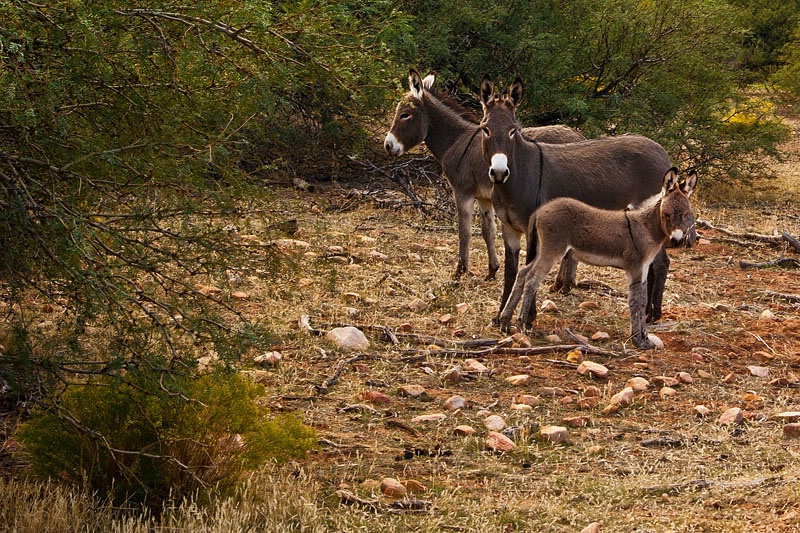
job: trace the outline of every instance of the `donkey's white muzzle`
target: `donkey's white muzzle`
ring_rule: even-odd
[[[496,154],[492,156],[489,171],[489,175],[492,182],[497,183],[505,183],[510,175],[510,170],[508,166],[508,159],[506,155],[502,154]]]
[[[402,143],[397,139],[393,133],[389,132],[386,137],[384,143],[384,147],[388,154],[393,157],[398,157],[404,153],[404,147]]]

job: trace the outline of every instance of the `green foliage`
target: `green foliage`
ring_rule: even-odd
[[[226,490],[235,486],[245,474],[269,460],[282,462],[303,456],[316,443],[315,433],[294,416],[284,414],[272,419],[253,402],[264,390],[236,373],[217,372],[195,379],[174,375],[133,374],[123,380],[98,380],[86,385],[71,387],[62,395],[57,409],[39,412],[17,432],[23,452],[39,476],[56,479],[110,495],[117,504],[132,500],[157,509],[168,498],[177,500],[215,490]]]

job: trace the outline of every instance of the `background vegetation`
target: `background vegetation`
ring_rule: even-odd
[[[271,223],[266,185],[290,183],[290,179],[347,179],[363,168],[352,160],[381,157],[379,140],[411,66],[438,71],[440,82],[467,100],[485,71],[506,82],[518,73],[526,81],[526,101],[520,117],[526,124],[567,123],[593,136],[634,131],[661,141],[678,163],[697,165],[711,179],[741,182],[765,172],[764,162],[786,134],[775,105],[796,92],[800,60],[799,2],[734,0],[524,2],[332,0],[157,2],[4,0],[0,2],[0,286],[4,322],[0,328],[0,371],[6,401],[33,400],[46,411],[72,415],[88,439],[103,439],[101,429],[76,417],[64,391],[95,379],[107,383],[159,383],[141,390],[158,401],[191,402],[194,397],[163,376],[195,376],[197,358],[211,355],[230,367],[270,342],[269,324],[253,324],[241,317],[220,294],[244,274],[281,279],[289,268],[269,239],[282,233]],[[262,237],[245,245],[228,237],[231,218]],[[43,316],[61,310],[57,324]]]

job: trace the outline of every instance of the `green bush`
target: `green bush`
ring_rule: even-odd
[[[281,415],[272,419],[253,402],[264,389],[238,374],[220,371],[199,378],[141,373],[127,379],[71,387],[61,396],[58,408],[38,413],[17,432],[22,452],[38,476],[84,486],[90,490],[109,497],[114,503],[133,502],[158,510],[166,499],[180,500],[188,496],[203,496],[232,488],[247,473],[269,460],[281,462],[301,457],[316,443],[315,432],[293,415]]]

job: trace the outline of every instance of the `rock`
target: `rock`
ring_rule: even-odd
[[[422,257],[419,253],[411,252],[407,254],[407,256],[408,260],[412,262],[422,262]]]
[[[486,445],[490,450],[502,452],[509,452],[516,448],[516,444],[510,439],[501,433],[494,431],[490,431],[487,437]]]
[[[241,300],[246,300],[250,297],[248,293],[241,291],[235,291],[231,293],[231,297],[234,299]]]
[[[388,260],[388,256],[387,255],[376,250],[372,251],[368,254],[370,259],[374,261],[380,261],[384,262]]]
[[[566,361],[573,363],[578,363],[582,362],[583,358],[583,354],[580,349],[572,350],[566,354]]]
[[[557,311],[557,306],[552,300],[546,299],[540,304],[540,311],[544,313],[551,313]]]
[[[526,374],[519,374],[521,375],[516,375],[505,378],[505,381],[515,386],[523,386],[529,384],[531,380],[531,376]]]
[[[427,489],[422,483],[416,480],[410,479],[401,481],[401,484],[406,488],[408,492],[425,492]]]
[[[448,313],[443,315],[439,317],[438,321],[442,324],[449,324],[453,319],[453,315]]]
[[[777,413],[770,418],[785,422],[796,422],[800,421],[800,412],[796,411],[787,411],[785,412]]]
[[[464,314],[470,310],[470,305],[462,302],[456,305],[456,311],[460,314]]]
[[[407,308],[413,311],[418,312],[425,310],[428,306],[427,302],[421,299],[417,298],[407,304]]]
[[[685,372],[678,372],[675,377],[680,383],[689,384],[693,383],[693,379],[691,375],[689,373]]]
[[[607,332],[603,331],[596,331],[591,337],[592,340],[598,341],[602,341],[609,340],[610,336]]]
[[[327,333],[326,338],[342,349],[354,351],[365,351],[369,349],[370,344],[363,332],[352,326],[346,326],[332,329]]]
[[[636,392],[641,392],[647,390],[649,386],[649,381],[642,377],[637,376],[628,380],[626,383],[626,387],[632,388]]]
[[[557,345],[562,343],[562,339],[558,335],[552,334],[545,336],[546,341],[552,344],[553,344]]]
[[[463,377],[463,372],[461,366],[456,365],[448,369],[443,373],[442,378],[446,383],[451,384],[456,384],[462,381]]]
[[[405,333],[412,332],[414,329],[413,324],[405,322],[397,326],[397,331]]]
[[[562,422],[565,426],[574,428],[578,428],[587,426],[590,422],[590,418],[587,416],[576,416],[574,417],[568,417],[563,419]]]
[[[743,401],[747,403],[759,403],[763,401],[764,399],[763,397],[753,393],[749,392],[743,395]]]
[[[566,396],[566,392],[562,389],[558,387],[539,387],[536,392],[542,397],[553,398],[558,397],[562,397]]]
[[[537,396],[529,395],[521,395],[516,397],[516,403],[519,404],[530,405],[528,406],[535,407],[541,404],[541,400]]]
[[[513,343],[513,347],[524,348],[531,348],[532,344],[529,337],[523,333],[517,333],[512,336]]]
[[[585,301],[580,303],[578,307],[579,309],[588,310],[592,310],[597,309],[599,308],[599,304],[597,302],[591,301]]]
[[[459,425],[454,428],[453,432],[457,435],[466,436],[470,436],[476,433],[476,430],[472,427],[468,425]]]
[[[579,409],[584,410],[592,409],[596,407],[601,401],[601,397],[585,397],[577,400],[577,405]]]
[[[601,379],[607,377],[609,371],[604,365],[590,361],[584,361],[580,363],[577,369],[578,373],[582,375],[586,375],[588,374],[594,377],[601,378]]]
[[[422,398],[428,396],[425,388],[420,385],[416,384],[406,384],[398,387],[398,395],[414,398]]]
[[[503,418],[497,415],[490,415],[483,420],[483,424],[488,430],[498,432],[502,431],[507,425]]]
[[[736,376],[735,372],[730,372],[724,377],[722,381],[727,384],[729,384],[735,382],[736,378]]]
[[[511,404],[509,407],[510,410],[520,412],[525,412],[532,411],[533,407],[531,405],[525,404]]]
[[[765,309],[760,315],[758,320],[762,322],[769,322],[773,321],[777,318],[776,317],[769,309]]]
[[[634,402],[634,390],[630,387],[625,387],[623,390],[617,393],[612,396],[607,407],[603,410],[603,414],[607,414],[615,411],[622,407],[630,405]]]
[[[387,477],[382,480],[380,484],[381,492],[386,496],[394,498],[402,498],[406,496],[408,489],[396,479]]]
[[[744,418],[742,409],[737,407],[733,407],[728,409],[721,415],[719,419],[719,423],[723,425],[733,425],[738,424],[742,422]]]
[[[694,407],[694,409],[696,414],[701,417],[705,417],[708,416],[711,412],[711,410],[707,407],[703,405],[698,405]]]
[[[392,402],[389,396],[381,392],[377,391],[367,390],[368,391],[363,391],[356,397],[359,399],[377,405],[386,405]]]
[[[360,294],[353,292],[347,292],[342,295],[344,300],[348,303],[353,304],[360,302],[362,298]]]
[[[560,426],[545,426],[540,429],[540,436],[544,441],[556,444],[564,443],[568,442],[568,431],[566,427]]]
[[[673,397],[677,394],[677,390],[671,387],[666,386],[661,388],[659,392],[659,396],[662,398],[668,398]]]
[[[663,342],[659,337],[654,334],[647,334],[648,341],[649,339],[654,345],[656,350],[663,350],[664,346]]]
[[[581,530],[580,533],[599,533],[600,531],[600,523],[598,522],[593,522]]]
[[[651,381],[657,386],[677,387],[681,384],[676,378],[665,376],[654,376]]]
[[[766,361],[770,361],[774,359],[774,355],[771,353],[764,351],[755,351],[752,353],[752,357],[759,360]]]
[[[783,432],[785,437],[795,438],[800,437],[800,423],[796,422],[795,423],[791,423],[783,425]]]
[[[697,376],[702,379],[709,379],[713,377],[713,375],[706,371],[698,368],[697,372]]]
[[[342,313],[348,316],[349,317],[355,317],[359,314],[359,310],[357,308],[344,306],[346,307],[341,308]]]
[[[766,378],[770,377],[770,370],[768,367],[764,367],[752,365],[750,366],[746,366],[751,375],[757,377]]]
[[[475,372],[481,374],[489,373],[489,369],[484,365],[478,361],[474,359],[468,359],[464,361],[464,370],[470,372]]]
[[[598,387],[594,386],[589,386],[584,389],[583,393],[584,397],[602,397],[602,392]]]
[[[440,422],[446,419],[447,415],[443,413],[434,413],[432,414],[420,415],[411,419],[411,423],[417,423]]]
[[[443,404],[444,408],[449,411],[453,411],[457,410],[462,409],[466,407],[467,403],[465,398],[459,395],[455,395],[447,399]]]
[[[282,356],[280,352],[274,351],[266,352],[257,356],[253,360],[255,364],[266,366],[276,366],[281,362]]]

